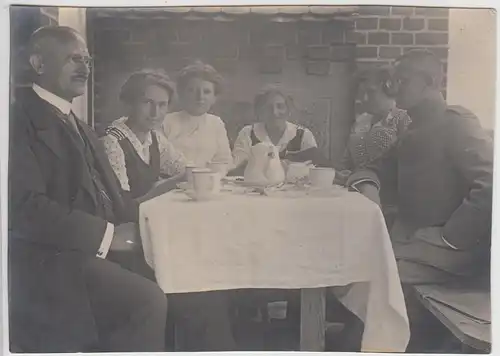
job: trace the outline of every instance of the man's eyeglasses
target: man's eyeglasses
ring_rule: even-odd
[[[69,56],[69,61],[70,61],[75,64],[84,64],[88,67],[91,68],[93,65],[93,59],[91,56],[85,55],[80,55],[77,54]]]

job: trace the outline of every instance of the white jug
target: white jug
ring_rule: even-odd
[[[269,143],[262,142],[253,146],[251,150],[251,154],[246,168],[244,174],[245,183],[265,186],[268,185],[274,185],[282,183],[285,179],[285,173],[279,157],[279,152],[277,147]]]

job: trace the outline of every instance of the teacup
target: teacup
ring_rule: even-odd
[[[331,168],[323,167],[311,167],[309,175],[309,181],[312,187],[322,188],[326,188],[331,187],[335,178],[335,169]]]
[[[217,172],[219,173],[221,178],[225,177],[227,174],[228,164],[225,162],[211,162],[209,163],[208,164],[208,168],[215,172]]]
[[[290,162],[287,167],[286,176],[286,181],[289,183],[294,183],[302,179],[307,177],[309,174],[309,165],[299,162]]]
[[[207,200],[213,198],[220,193],[221,186],[220,181],[220,174],[211,170],[207,168],[203,169],[196,169],[192,170],[193,189],[192,193],[195,200]]]
[[[193,185],[193,178],[192,171],[200,168],[193,164],[187,164],[185,170],[186,179],[189,187],[192,187]]]

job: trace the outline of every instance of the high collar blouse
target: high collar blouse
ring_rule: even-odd
[[[199,167],[206,167],[209,162],[222,162],[232,165],[232,156],[226,129],[224,123],[220,117],[207,113],[200,116],[193,116],[184,111],[172,113],[167,115],[163,124],[163,132],[169,142],[171,142],[176,149],[182,153],[189,164],[193,164]]]

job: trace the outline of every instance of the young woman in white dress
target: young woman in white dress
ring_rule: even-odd
[[[221,75],[211,66],[200,62],[197,62],[182,69],[177,80],[177,85],[179,100],[182,110],[167,115],[163,124],[163,131],[169,142],[183,154],[189,164],[193,164],[197,167],[205,167],[211,162],[222,162],[230,166],[232,162],[231,151],[224,122],[219,117],[209,113],[221,91],[222,81]]]

